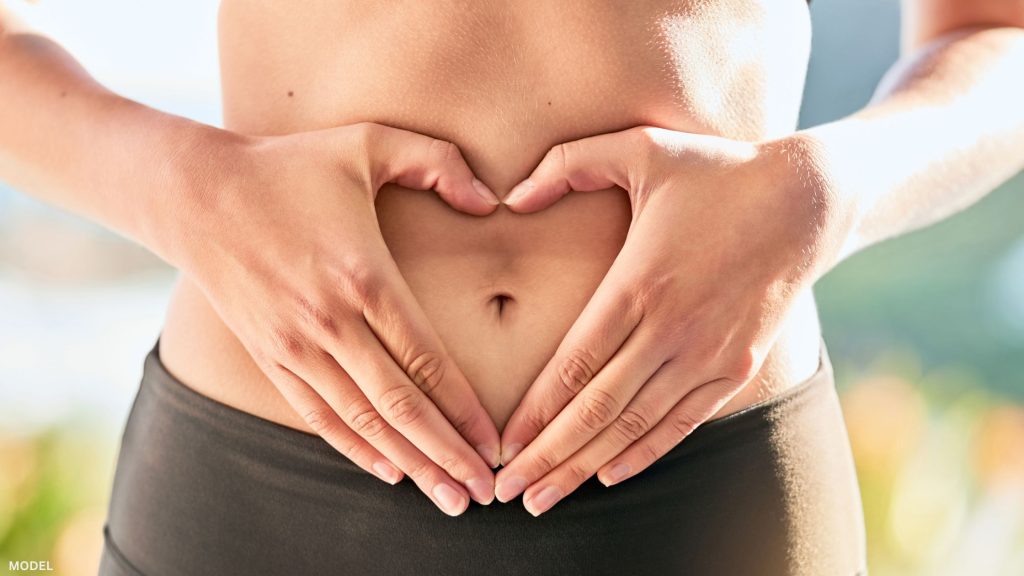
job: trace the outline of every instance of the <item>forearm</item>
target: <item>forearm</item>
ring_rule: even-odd
[[[173,251],[165,235],[157,232],[172,216],[179,217],[193,209],[204,182],[210,179],[212,162],[210,140],[233,137],[227,132],[157,111],[117,95],[100,85],[61,47],[42,36],[9,28],[0,35],[0,179],[35,197],[88,218],[136,240],[168,259]]]
[[[1024,31],[1016,28],[987,28],[950,33],[901,59],[885,76],[869,106],[844,119],[798,132],[782,144],[791,148],[801,167],[828,187],[833,209],[843,217],[833,219],[845,229],[823,272],[855,252],[883,240],[934,223],[968,206],[1024,168],[1024,59]]]

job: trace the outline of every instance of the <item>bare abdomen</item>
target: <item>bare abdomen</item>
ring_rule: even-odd
[[[714,3],[648,1],[630,4],[628,10],[609,10],[603,2],[562,9],[551,3],[526,4],[511,14],[487,3],[413,3],[396,12],[340,1],[311,10],[296,10],[288,3],[224,2],[221,17],[221,49],[226,128],[252,134],[282,134],[369,120],[424,133],[457,143],[475,173],[501,196],[528,174],[552,144],[641,124],[748,139],[770,136],[793,128],[806,64],[806,8],[796,3],[731,0]],[[432,194],[385,186],[376,204],[382,232],[402,273],[446,346],[500,429],[586,303],[621,247],[631,217],[623,190],[571,194],[547,210],[533,215],[514,215],[503,208],[483,219],[456,213]],[[161,341],[161,356],[169,371],[197,391],[256,415],[301,429],[306,429],[187,277],[183,278],[174,296]],[[800,298],[756,381],[723,409],[722,415],[781,391],[811,375],[817,367],[819,328],[810,291]],[[778,53],[726,49],[747,46],[780,46]],[[759,43],[770,34],[787,34],[792,43]]]

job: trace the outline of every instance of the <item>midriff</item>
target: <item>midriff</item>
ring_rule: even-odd
[[[643,124],[749,140],[779,136],[795,128],[809,50],[809,18],[802,0],[707,0],[561,3],[535,1],[465,3],[453,1],[380,3],[332,0],[304,3],[223,1],[220,26],[225,128],[248,134],[282,134],[371,121],[428,134],[457,143],[475,174],[501,196],[527,175],[551,146],[560,142]],[[384,238],[400,270],[447,349],[466,376],[500,430],[589,299],[623,244],[630,220],[629,202],[623,189],[570,194],[550,208],[532,215],[516,215],[503,208],[485,218],[459,214],[433,194],[386,184],[377,197],[377,215]],[[198,392],[239,409],[300,430],[309,429],[261,372],[188,275],[179,277],[161,337],[160,356],[169,372]],[[716,417],[725,415],[781,392],[811,376],[817,367],[820,329],[811,290],[799,296],[760,372]]]

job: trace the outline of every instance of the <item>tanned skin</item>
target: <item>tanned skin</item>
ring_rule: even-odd
[[[470,504],[519,496],[534,515],[542,513],[593,475],[610,485],[639,473],[702,423],[779,394],[815,371],[820,333],[811,286],[854,251],[943,219],[973,203],[1024,167],[1024,0],[904,0],[903,54],[864,110],[822,126],[795,131],[810,43],[807,5],[800,0],[641,1],[610,7],[605,3],[409,3],[398,8],[362,2],[316,2],[296,11],[292,3],[225,0],[219,16],[225,127],[219,129],[148,108],[100,86],[59,44],[0,15],[0,178],[21,191],[107,226],[146,246],[182,272],[161,338],[161,359],[172,374],[202,394],[270,420],[317,434],[364,469],[393,484],[407,474],[443,511],[456,516]]]

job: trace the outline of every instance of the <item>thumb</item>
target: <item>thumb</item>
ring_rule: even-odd
[[[368,123],[367,145],[374,194],[386,183],[394,183],[408,188],[420,190],[433,190],[447,203],[456,210],[475,215],[485,215],[491,213],[500,202],[490,189],[475,176],[456,145],[450,142],[413,132],[378,124]]]
[[[617,186],[629,191],[630,173],[638,147],[638,128],[632,128],[624,131],[599,135],[556,145],[544,157],[528,178],[516,185],[503,201],[513,212],[524,213],[535,212],[548,207],[571,190],[583,192],[602,190]]]

